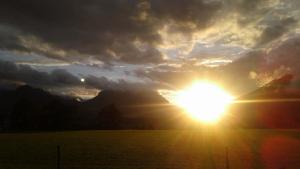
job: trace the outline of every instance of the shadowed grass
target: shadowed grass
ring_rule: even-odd
[[[157,168],[168,169],[166,168],[191,169],[201,168],[208,169],[226,169],[226,148],[228,148],[230,169],[235,169],[285,167],[289,169],[294,168],[300,168],[300,132],[296,130],[225,130],[212,128],[208,128],[204,130],[185,130],[131,131],[83,131],[69,132],[6,134],[0,134],[0,168],[27,169],[25,168],[48,169],[56,169],[56,146],[60,144],[62,153],[61,163],[63,169],[70,168],[82,168],[86,169],[93,168],[118,168],[122,169],[131,168],[152,169]],[[289,158],[280,160],[281,156],[280,152]],[[273,148],[273,140],[279,149]],[[268,154],[271,149],[272,156]],[[289,144],[294,144],[292,149]]]

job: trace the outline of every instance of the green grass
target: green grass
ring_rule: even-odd
[[[108,169],[112,168],[125,169],[169,169],[173,168],[184,169],[226,169],[226,146],[228,151],[230,169],[271,168],[278,169],[281,167],[288,169],[300,169],[300,131],[292,130],[235,130],[207,129],[202,131],[198,130],[181,130],[137,131],[88,131],[41,133],[0,134],[0,168],[11,169],[24,169],[28,168],[43,169],[56,169],[56,146],[60,144],[62,153],[61,156],[62,169],[90,169],[95,168]]]

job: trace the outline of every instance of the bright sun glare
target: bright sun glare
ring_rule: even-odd
[[[214,123],[218,121],[226,111],[227,108],[232,101],[234,97],[228,93],[220,87],[212,83],[204,81],[197,81],[187,88],[178,92],[175,97],[175,103],[187,111],[194,119],[207,123]]]

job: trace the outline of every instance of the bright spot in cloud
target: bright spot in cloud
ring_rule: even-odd
[[[227,108],[231,103],[234,97],[228,93],[224,90],[218,86],[212,83],[204,81],[195,82],[189,87],[178,92],[175,97],[175,103],[184,109],[195,119],[207,123],[214,123],[218,121],[223,115],[226,111]]]
[[[82,78],[80,80],[82,83],[86,81],[84,80],[86,79]]]

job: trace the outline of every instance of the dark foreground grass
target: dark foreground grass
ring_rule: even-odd
[[[281,169],[300,169],[300,131],[294,130],[233,130],[211,129],[199,130],[173,130],[169,131],[165,130],[155,131],[89,131],[44,133],[0,134],[0,168],[9,169],[57,169],[56,162],[57,157],[56,146],[60,144],[61,150],[61,169],[92,169],[96,168],[103,169],[177,169],[226,169],[226,162],[230,169],[250,169],[254,168]],[[228,152],[228,164],[226,161],[226,148]]]

